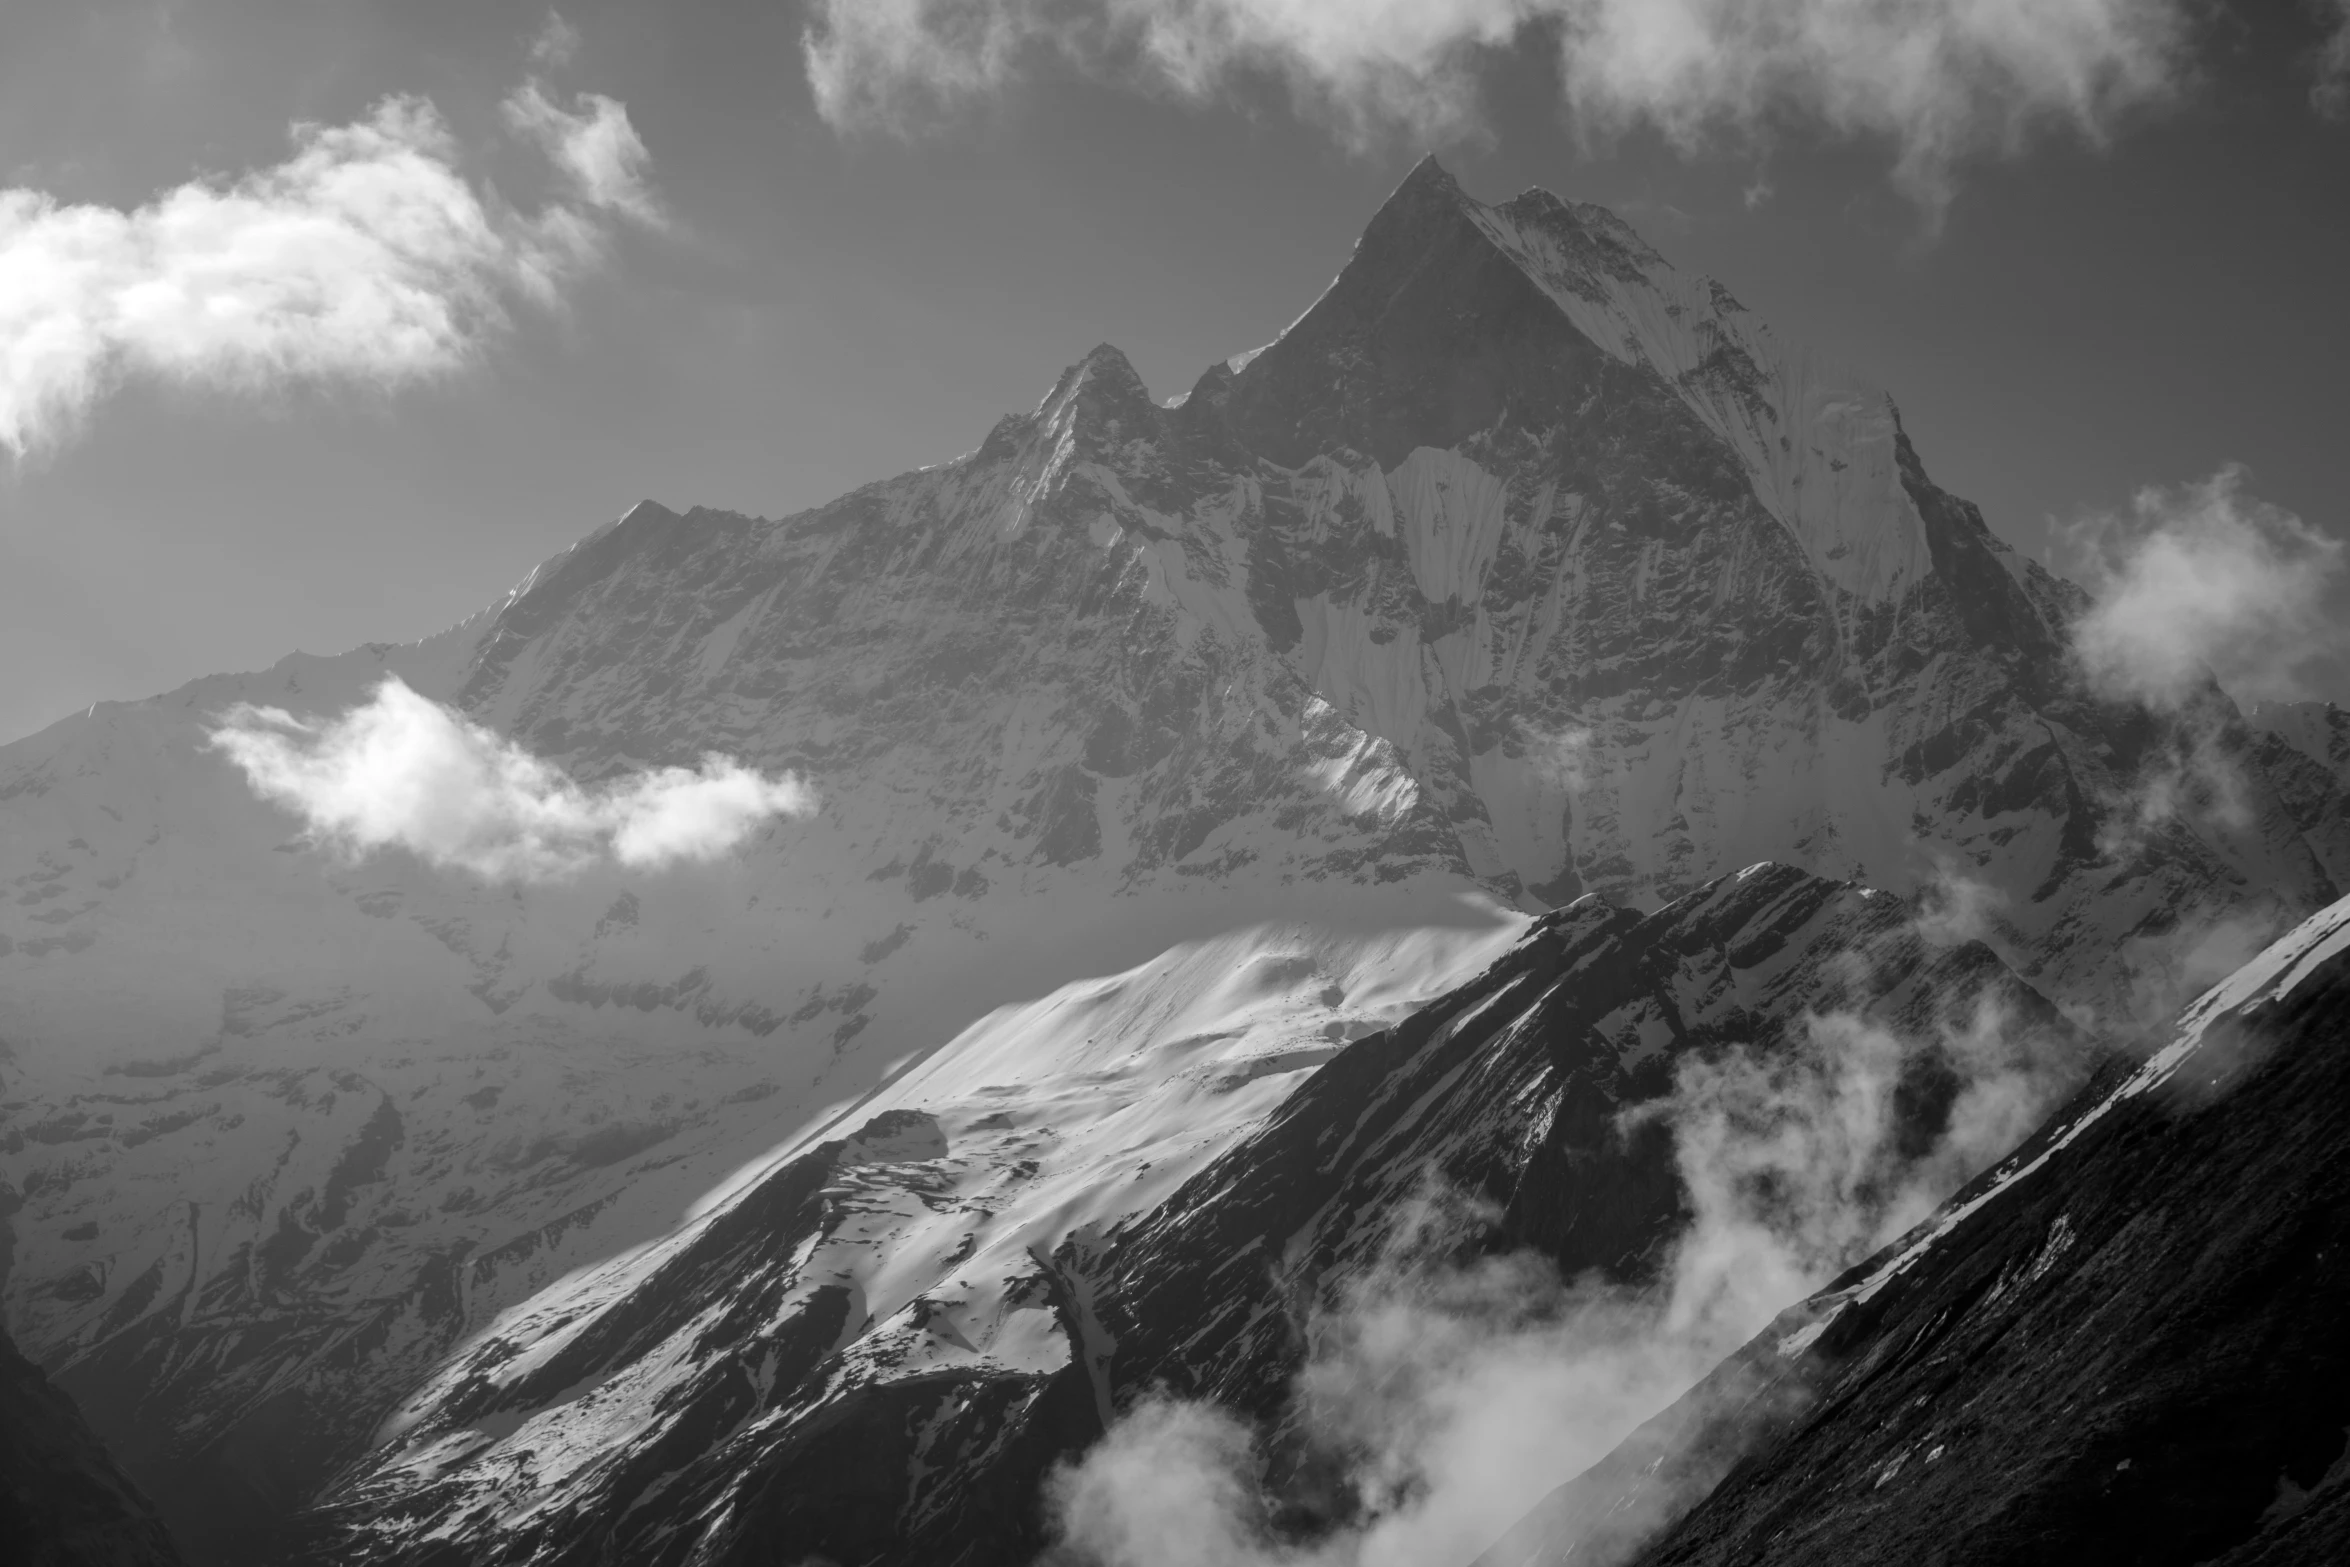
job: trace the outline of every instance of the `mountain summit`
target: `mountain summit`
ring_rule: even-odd
[[[2108,1014],[2162,984],[2192,919],[2272,923],[2327,902],[2349,866],[2338,782],[2246,728],[2212,690],[2193,735],[2079,691],[2064,657],[2077,594],[2017,555],[1927,474],[1884,394],[1779,343],[1717,285],[1674,270],[1620,219],[1530,191],[1499,207],[1472,199],[1432,160],[1374,218],[1333,286],[1285,334],[1165,406],[1106,345],[973,451],[775,522],[645,503],[537,570],[461,627],[415,643],[211,678],[139,704],[105,704],[0,751],[0,1169],[19,1197],[8,1319],[81,1402],[198,1556],[246,1563],[414,1396],[410,1419],[484,1410],[470,1464],[570,1395],[522,1378],[502,1402],[451,1356],[499,1324],[500,1341],[610,1370],[717,1289],[741,1192],[821,1206],[842,1181],[896,1216],[855,1234],[894,1260],[887,1303],[852,1268],[828,1312],[791,1319],[847,1357],[914,1342],[902,1313],[943,1310],[966,1235],[914,1212],[980,1186],[857,1174],[930,1146],[913,1121],[875,1126],[853,1108],[897,1073],[1026,1107],[986,1135],[984,1203],[1018,1218],[971,1255],[1028,1258],[953,1319],[996,1312],[984,1343],[1067,1355],[1075,1274],[1065,1260],[1150,1209],[1354,1040],[1385,1033],[1588,895],[1648,912],[1770,860],[1900,894],[1940,863],[1984,887],[2004,957],[2039,990]],[[823,807],[706,873],[615,868],[542,885],[499,885],[390,854],[355,865],[298,838],[204,740],[232,703],[332,714],[391,675],[591,782],[720,751],[812,781]],[[2144,778],[2219,755],[2242,773],[2227,817],[2144,819]],[[1111,1132],[1086,1139],[1037,1107],[1065,1066]],[[656,1463],[582,1437],[582,1462]]]

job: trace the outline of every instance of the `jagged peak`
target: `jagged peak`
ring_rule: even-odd
[[[1413,192],[1448,193],[1465,198],[1465,193],[1454,175],[1443,167],[1434,152],[1426,153],[1417,161],[1391,196],[1390,200]]]
[[[1009,458],[1017,452],[1020,440],[1034,427],[1034,416],[1013,413],[1002,416],[990,430],[982,445],[972,454],[975,460],[985,462]]]
[[[1356,259],[1398,243],[1407,243],[1449,217],[1465,215],[1476,204],[1452,174],[1429,153],[1418,162],[1382,204],[1366,226],[1356,246]]]
[[[1085,389],[1098,394],[1105,392],[1122,401],[1137,397],[1146,402],[1150,400],[1146,385],[1125,354],[1113,344],[1102,342],[1064,371],[1038,406],[1037,413],[1041,415],[1071,396]]]
[[[1239,370],[1252,355],[1234,355],[1232,359],[1216,361],[1205,369],[1185,396],[1185,404],[1219,398],[1229,387]],[[1241,361],[1237,366],[1233,360]]]
[[[1075,369],[1090,375],[1122,375],[1139,381],[1140,377],[1125,354],[1114,345],[1105,341],[1098,344],[1084,356]]]
[[[1151,397],[1145,383],[1122,351],[1105,341],[1064,372],[1037,410],[1037,417],[1051,422],[1069,417],[1080,427],[1129,426],[1129,435],[1163,412]]]
[[[626,527],[654,524],[672,523],[682,520],[679,514],[655,500],[646,497],[638,502],[619,517],[613,526]]]
[[[1456,214],[1469,218],[1501,251],[1524,264],[1508,236],[1527,229],[1543,232],[1595,263],[1618,270],[1670,269],[1670,264],[1624,217],[1599,204],[1569,200],[1544,187],[1531,185],[1506,202],[1490,204],[1477,200],[1431,153],[1422,157],[1373,216],[1356,248],[1358,255],[1371,246],[1419,238],[1427,224]]]

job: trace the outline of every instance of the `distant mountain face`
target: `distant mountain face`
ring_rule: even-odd
[[[2273,922],[2327,902],[2349,843],[2300,752],[2262,742],[2212,692],[2191,743],[2241,773],[2239,810],[2145,820],[2133,793],[2190,746],[2180,726],[2080,696],[2063,653],[2069,593],[1931,484],[1886,398],[1779,344],[1716,286],[1677,273],[1610,214],[1537,193],[1485,207],[1427,163],[1383,207],[1332,288],[1278,341],[1156,404],[1115,349],[1098,349],[971,453],[778,522],[645,505],[548,563],[492,610],[426,643],[310,658],[88,713],[0,751],[1,1171],[23,1198],[6,1310],[188,1535],[229,1561],[260,1548],[242,1529],[294,1510],[466,1341],[580,1267],[629,1267],[688,1242],[679,1221],[742,1165],[805,1139],[914,1056],[997,1037],[975,1021],[1092,978],[1214,950],[1243,965],[1311,950],[1278,1021],[1249,1024],[1243,1088],[1203,1123],[1236,1139],[1330,1051],[1465,981],[1536,912],[1589,894],[1647,909],[1766,858],[1907,893],[1942,860],[1992,889],[1996,938],[2041,989],[2113,1011],[2187,916]],[[591,780],[716,749],[810,776],[826,802],[813,822],[775,826],[726,869],[494,886],[391,857],[348,866],[307,847],[203,743],[212,716],[237,700],[331,713],[390,672]]]
[[[2341,1561],[2350,1550],[2350,1360],[2340,1333],[2350,1287],[2350,900],[2313,917],[2196,1003],[2151,1060],[2113,1064],[2062,1115],[1918,1230],[1780,1321],[1607,1460],[1545,1501],[1480,1565],[1790,1563],[2097,1561],[2240,1566]]]
[[[2256,765],[2337,885],[2350,886],[2350,715],[2329,702],[2258,703],[2246,717],[2254,735]]]

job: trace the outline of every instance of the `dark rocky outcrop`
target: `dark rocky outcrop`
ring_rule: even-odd
[[[0,1332],[0,1554],[17,1567],[176,1567],[181,1559],[156,1511],[127,1479],[71,1401]]]
[[[2144,1567],[2266,1567],[2350,1560],[2350,1179],[2350,908],[2338,905],[2190,1012],[2178,1041],[2143,1068],[2125,1061],[2106,1068],[2068,1109],[1925,1228],[1785,1318],[1618,1454],[1553,1497],[1488,1558],[1489,1567],[1635,1560],[1642,1567],[1854,1567],[1902,1560],[1975,1567],[2059,1561]],[[1621,1522],[1671,1527],[1636,1554]]]

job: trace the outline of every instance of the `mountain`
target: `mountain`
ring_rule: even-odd
[[[2245,717],[2255,736],[2256,764],[2275,790],[2278,799],[2338,884],[2350,884],[2350,715],[2328,702],[2258,702]]]
[[[0,1333],[0,1540],[7,1541],[9,1559],[26,1567],[177,1567],[180,1558],[154,1509],[126,1479],[70,1401]]]
[[[1486,1558],[1487,1567],[1559,1562],[1856,1564],[1922,1558],[1955,1565],[2050,1560],[2243,1566],[2343,1560],[2350,1547],[2350,1361],[2338,1329],[2350,1301],[2350,1051],[2350,899],[2313,917],[2193,1004],[2159,1053],[2108,1067],[2066,1111],[1919,1229],[1785,1317],[1615,1455],[1551,1497]],[[1617,1522],[1672,1526],[1636,1553]]]
[[[1161,404],[1106,345],[967,454],[778,521],[641,504],[441,636],[208,679],[143,703],[104,704],[0,751],[0,1174],[20,1197],[6,1314],[202,1559],[246,1563],[468,1342],[531,1317],[585,1275],[616,1288],[692,1239],[736,1176],[817,1135],[855,1143],[852,1105],[930,1062],[943,1083],[1003,1018],[1134,971],[1179,1011],[1198,963],[1312,962],[1220,1071],[1256,1085],[1205,1116],[1202,1138],[1237,1139],[1343,1040],[1378,1031],[1469,978],[1532,917],[1587,896],[1650,910],[1766,859],[1907,895],[1956,878],[1993,944],[2038,990],[2112,1019],[2157,1015],[2226,932],[2267,931],[2332,899],[2337,831],[2215,687],[2181,720],[2093,701],[2072,680],[2064,629],[2078,593],[2018,556],[1929,478],[1890,400],[1778,341],[1717,286],[1677,272],[1610,213],[1536,192],[1489,207],[1425,162],[1380,210],[1331,288],[1279,339]],[[255,798],[205,737],[232,703],[337,713],[391,674],[592,783],[718,750],[811,780],[822,811],[766,830],[725,867],[498,884],[394,855],[340,862]],[[1160,1039],[1129,1018],[1117,1039],[1049,1033],[1020,1048],[1067,1061]],[[2225,810],[2159,783],[2231,769]]]
[[[1347,1045],[1266,1113],[1259,1062],[1199,1026],[1251,1022],[1248,1012],[1190,1010],[1116,1027],[1162,979],[1151,969],[1080,987],[992,1022],[773,1161],[653,1251],[546,1292],[457,1355],[393,1421],[395,1434],[328,1503],[351,1527],[338,1561],[1025,1563],[1043,1546],[1043,1480],[1140,1398],[1178,1392],[1276,1421],[1304,1359],[1310,1303],[1374,1272],[1432,1179],[1494,1208],[1478,1244],[1497,1253],[1536,1249],[1561,1269],[1650,1282],[1688,1207],[1665,1126],[1618,1137],[1618,1116],[1669,1093],[1684,1058],[1729,1044],[1782,1052],[1810,1018],[1842,1012],[1925,1039],[1992,1009],[2009,1029],[2067,1027],[1981,943],[1931,947],[1897,898],[1765,865],[1703,888],[1646,917],[1588,897],[1541,919],[1482,974],[1388,1029]],[[1179,979],[1185,993],[1265,995],[1263,978],[1212,951]],[[1952,1111],[1925,1053],[1914,1058],[1922,1136],[1939,1137]],[[1093,1049],[1072,1060],[1037,1048],[1060,1013],[1083,1013]]]

